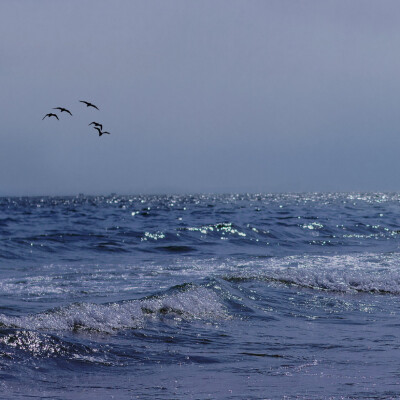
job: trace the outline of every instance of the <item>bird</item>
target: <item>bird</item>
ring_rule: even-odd
[[[58,116],[56,114],[52,113],[49,113],[47,114],[41,119],[44,120],[44,118],[48,117],[52,117],[52,116],[57,118],[57,120],[59,120]]]
[[[62,107],[57,107],[52,109],[57,109],[61,111],[62,112],[66,112],[70,114],[72,117],[72,114],[69,110]]]
[[[93,122],[90,123],[89,126],[93,124],[94,125],[100,127],[101,131],[103,128],[102,124],[98,123],[93,121]]]
[[[86,104],[87,107],[92,107],[97,109],[98,111],[99,109],[99,108],[93,104],[89,102],[85,101],[79,101],[81,102],[85,104]]]
[[[100,136],[104,134],[111,134],[108,132],[102,132],[100,128],[96,127],[93,128],[96,129],[98,131],[99,135]]]

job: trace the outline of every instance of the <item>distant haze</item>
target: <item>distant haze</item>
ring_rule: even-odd
[[[0,6],[0,195],[14,195],[124,193],[364,191],[399,191],[400,105],[400,2],[371,0],[297,1],[176,0],[106,1],[2,0]],[[100,121],[111,134],[100,136],[88,123]],[[85,107],[79,100],[87,100],[97,105],[101,111]],[[74,116],[51,109],[59,106],[70,109]],[[60,120],[42,117],[48,112],[57,112]]]

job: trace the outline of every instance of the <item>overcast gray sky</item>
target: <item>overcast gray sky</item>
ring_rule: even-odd
[[[380,0],[291,1],[281,0],[119,0],[107,1],[1,0],[0,8],[0,195],[75,194],[205,192],[399,191],[400,107],[400,2]],[[70,109],[74,116],[59,113],[60,121],[42,117],[58,105]],[[88,123],[99,120],[111,134],[100,137]],[[92,101],[101,111],[85,107],[79,100]]]

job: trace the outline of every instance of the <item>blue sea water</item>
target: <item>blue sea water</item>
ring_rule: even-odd
[[[150,196],[102,196],[0,198],[0,399],[379,399],[400,398],[400,195],[379,193],[331,194],[289,194]]]

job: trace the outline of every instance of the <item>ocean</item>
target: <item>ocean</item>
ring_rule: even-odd
[[[0,197],[0,399],[374,399],[400,399],[400,193],[309,193],[302,194],[172,195],[41,197]]]

